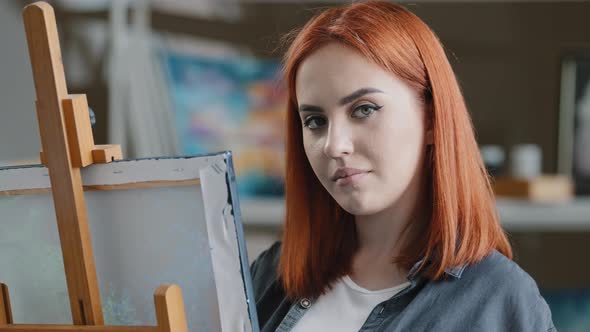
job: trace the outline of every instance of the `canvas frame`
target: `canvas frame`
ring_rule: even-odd
[[[245,306],[249,325],[244,327],[245,331],[259,331],[246,250],[231,151],[212,154],[187,157],[151,158],[118,161],[106,164],[95,164],[81,170],[85,192],[100,191],[183,186],[191,186],[199,182],[202,187],[207,225],[208,238],[211,244],[211,257],[216,281],[222,276],[233,275],[215,269],[216,263],[218,268],[226,263],[228,251],[215,251],[227,242],[235,249],[228,254],[239,263],[239,280],[235,272],[230,286],[225,288],[241,289],[241,294],[231,294],[219,303],[220,308],[226,301],[240,299]],[[35,195],[51,192],[49,178],[47,169],[41,165],[0,167],[0,196]],[[229,235],[220,240],[215,234],[220,234],[229,229]],[[224,290],[217,289],[218,295]],[[222,331],[234,330],[226,328]],[[187,312],[187,317],[192,313]]]

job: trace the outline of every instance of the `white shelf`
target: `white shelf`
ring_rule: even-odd
[[[581,198],[562,203],[537,203],[523,200],[507,199],[502,198],[497,200],[497,206],[502,224],[509,231],[590,231],[590,198]],[[245,200],[240,203],[244,225],[251,226],[281,227],[284,216],[284,199],[266,199],[264,200]]]
[[[262,226],[281,227],[284,219],[285,208],[284,199],[240,199],[240,208],[244,225],[253,226]]]
[[[579,198],[568,202],[558,203],[536,203],[524,200],[504,199],[498,199],[497,202],[498,211],[503,225],[508,231],[590,231],[590,198]]]

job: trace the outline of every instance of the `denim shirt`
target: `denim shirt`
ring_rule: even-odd
[[[556,331],[552,321],[550,309],[542,297],[534,280],[514,262],[495,250],[482,260],[475,264],[450,268],[445,271],[446,278],[435,281],[424,278],[417,270],[422,261],[418,261],[408,273],[409,286],[389,299],[377,305],[369,315],[359,332],[374,331],[504,331]],[[252,265],[251,270],[257,309],[261,332],[289,332],[313,304],[315,300],[303,298],[293,302],[287,298],[277,275],[277,270],[280,253],[280,243],[277,242],[258,257]]]

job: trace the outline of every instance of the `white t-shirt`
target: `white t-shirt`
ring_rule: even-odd
[[[292,332],[328,332],[332,331],[345,332],[357,332],[362,326],[373,309],[380,303],[390,298],[410,285],[409,281],[394,287],[375,291],[368,290],[359,286],[351,279],[347,275],[339,281],[326,293],[318,298],[315,302],[295,325]]]

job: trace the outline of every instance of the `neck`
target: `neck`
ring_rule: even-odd
[[[403,209],[393,207],[376,214],[365,216],[356,216],[355,219],[357,234],[358,251],[362,253],[367,253],[376,256],[381,256],[391,258],[397,256],[403,247],[403,242],[407,234],[411,232],[410,228],[407,233],[402,234],[406,226],[412,227],[415,215],[411,208]]]

